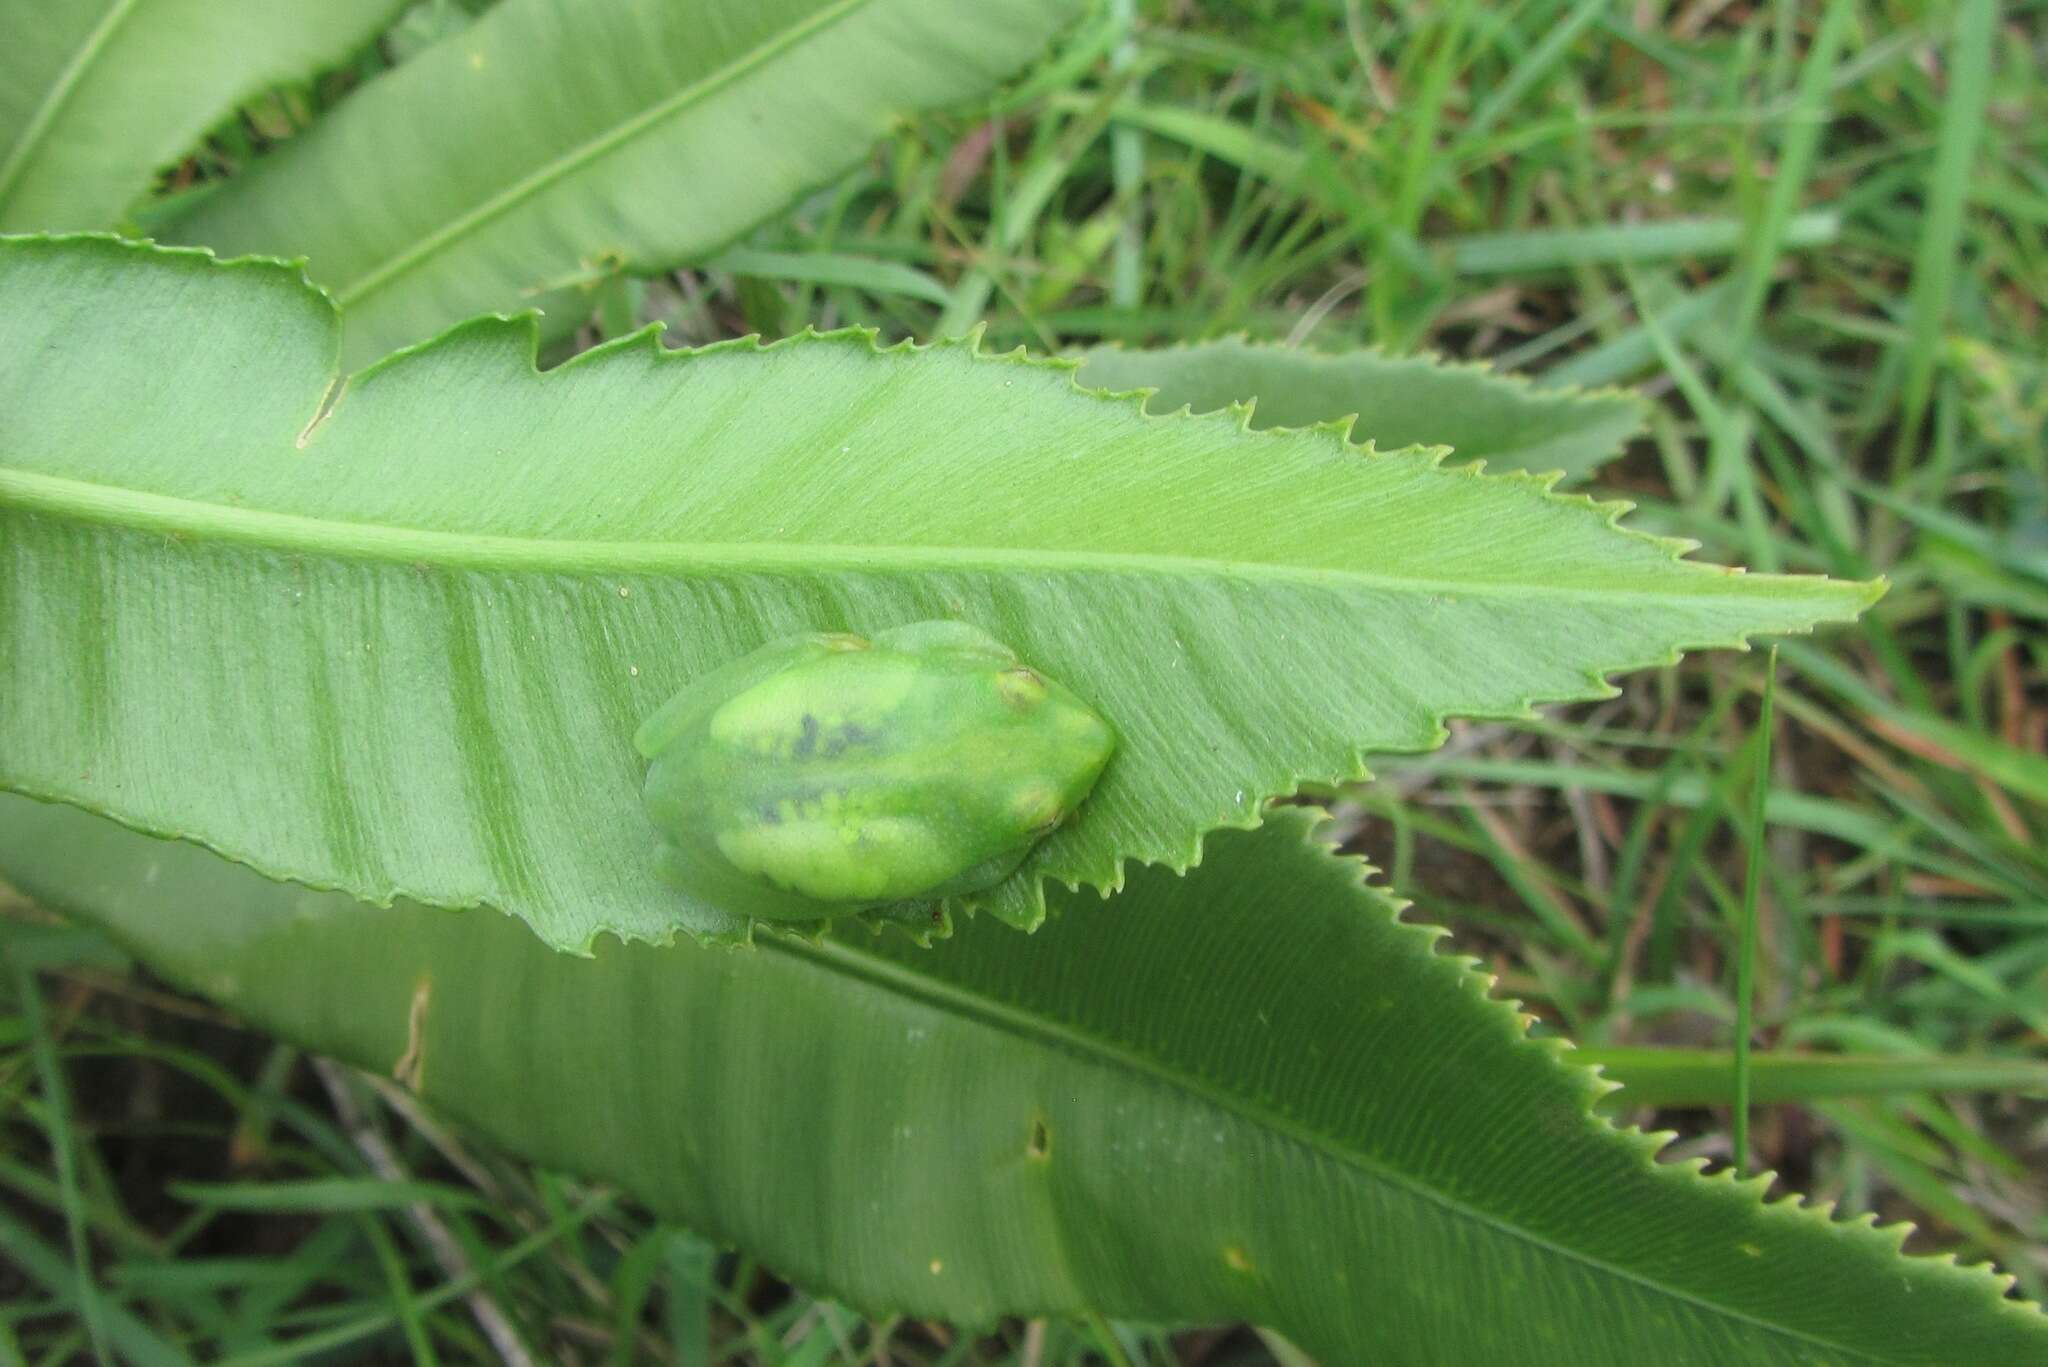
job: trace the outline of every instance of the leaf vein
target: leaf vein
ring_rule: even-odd
[[[852,976],[925,1005],[967,1016],[988,1028],[1043,1042],[1072,1054],[1139,1073],[1226,1112],[1253,1121],[1388,1186],[1395,1187],[1458,1216],[1588,1268],[1784,1338],[1839,1353],[1844,1349],[1833,1341],[1757,1317],[1555,1241],[1460,1200],[1377,1160],[1340,1136],[1322,1131],[1248,1097],[1217,1087],[1198,1074],[1091,1033],[1073,1023],[1048,1018],[955,985],[934,980],[833,941],[807,942],[780,935],[757,940],[756,948],[782,952]],[[1885,1364],[1885,1359],[1859,1354],[1866,1361]]]
[[[117,0],[87,36],[38,106],[0,168],[0,206],[4,206],[7,197],[27,165],[31,154],[43,139],[81,83],[85,74],[138,4],[140,0]]]
[[[1118,550],[944,545],[554,539],[532,536],[444,531],[227,506],[22,470],[0,468],[0,505],[66,519],[303,554],[486,570],[707,577],[734,571],[787,575],[872,571],[1052,571],[1179,575],[1415,594],[1642,604],[1714,594],[1738,583],[1797,582],[1816,594],[1867,595],[1869,586],[1837,586],[1806,576],[1748,576],[1721,567],[1673,559],[1668,565],[1673,577],[1651,587],[1615,587],[1484,579],[1429,578],[1384,571]]]
[[[358,303],[544,189],[635,138],[680,111],[721,90],[776,57],[824,31],[871,0],[837,0],[766,43],[545,164],[347,284],[334,289],[335,302],[345,307]]]

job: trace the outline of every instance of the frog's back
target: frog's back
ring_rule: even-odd
[[[736,689],[671,705],[648,781],[648,807],[670,841],[670,876],[748,900],[752,914],[797,918],[974,890],[1004,878],[1086,793],[1115,743],[1108,726],[1074,696],[1021,664],[1005,648],[963,624],[933,623],[882,634],[873,644],[839,636],[827,650],[793,649],[787,640],[764,647],[775,667],[720,673]]]

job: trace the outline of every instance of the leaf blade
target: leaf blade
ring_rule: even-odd
[[[112,0],[51,6],[29,0],[0,2],[0,29],[10,36],[0,60],[0,232],[110,228],[148,191],[153,174],[191,149],[217,120],[266,89],[335,64],[373,38],[402,7],[400,0],[322,0],[318,3],[277,3],[273,0],[227,0],[223,3],[168,5]]]
[[[1116,725],[1124,744],[1087,804],[982,903],[1015,924],[1036,924],[1043,879],[1114,888],[1128,859],[1189,866],[1206,830],[1254,824],[1265,797],[1360,774],[1364,751],[1432,748],[1448,715],[1521,715],[1534,700],[1604,696],[1603,672],[1669,661],[1677,651],[1854,616],[1878,586],[1742,574],[1677,558],[1679,545],[1616,529],[1619,506],[1552,494],[1541,480],[1443,467],[1429,452],[1363,453],[1330,431],[1248,433],[1234,418],[1170,419],[1075,388],[1068,369],[953,345],[877,350],[862,333],[664,353],[647,334],[537,374],[528,329],[486,319],[338,383],[330,307],[286,269],[87,238],[0,244],[3,353],[37,361],[0,369],[0,408],[11,414],[0,476],[0,786],[86,806],[153,834],[192,839],[272,874],[374,900],[496,906],[526,918],[551,943],[585,951],[595,936],[739,935],[746,925],[657,881],[631,732],[686,680],[780,635],[969,619],[1069,686]]]
[[[1449,445],[1456,460],[1485,460],[1493,470],[1561,471],[1579,478],[1610,458],[1644,425],[1644,402],[1621,390],[1543,390],[1479,366],[1449,365],[1425,357],[1393,356],[1370,349],[1329,354],[1229,339],[1147,352],[1104,348],[1088,354],[1077,377],[1082,385],[1118,391],[1156,387],[1147,410],[1167,414],[1185,405],[1200,414],[1253,400],[1254,427],[1308,427],[1357,415],[1351,436],[1386,449],[1415,445]]]
[[[755,950],[606,945],[593,961],[554,955],[502,918],[363,907],[262,880],[192,849],[143,840],[76,812],[0,797],[0,868],[35,896],[99,920],[156,969],[312,1046],[413,1080],[428,1103],[533,1158],[611,1179],[695,1228],[764,1257],[800,1282],[869,1310],[983,1323],[1002,1313],[1088,1312],[1165,1321],[1248,1319],[1274,1326],[1329,1361],[1671,1362],[2020,1362],[2039,1355],[2048,1324],[1982,1269],[1898,1255],[1899,1228],[1880,1231],[1651,1157],[1659,1141],[1591,1118],[1602,1085],[1486,994],[1484,980],[1342,861],[1306,843],[1311,814],[1279,811],[1264,830],[1219,837],[1211,859],[1185,878],[1144,869],[1107,915],[1086,895],[1059,894],[1057,929],[1024,941],[980,922],[931,950],[855,932],[815,942],[767,936]],[[1267,935],[1280,899],[1295,935]]]
[[[645,0],[594,7],[565,0],[507,0],[456,37],[431,47],[335,110],[284,154],[260,161],[174,227],[180,239],[235,253],[301,254],[349,312],[348,357],[358,365],[482,310],[519,308],[549,284],[618,268],[649,273],[710,256],[752,226],[853,165],[899,116],[978,97],[1019,69],[1084,9],[1079,0],[996,0],[966,8],[900,0],[779,0],[717,11]],[[336,204],[332,185],[352,184],[347,203]]]

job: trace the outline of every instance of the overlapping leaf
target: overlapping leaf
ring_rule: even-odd
[[[458,36],[428,49],[350,99],[280,154],[255,164],[171,230],[177,238],[223,251],[300,256],[348,313],[347,364],[357,366],[478,312],[524,308],[539,292],[620,268],[651,272],[705,256],[851,166],[903,114],[974,99],[1020,69],[1085,8],[1085,0],[758,0],[744,5],[679,4],[671,0],[506,0]]]
[[[1352,439],[1390,449],[1413,444],[1450,445],[1457,460],[1485,460],[1493,470],[1560,471],[1576,479],[1615,455],[1643,424],[1645,405],[1622,390],[1544,390],[1481,366],[1364,350],[1332,354],[1234,339],[1156,350],[1099,349],[1085,357],[1078,379],[1085,385],[1115,390],[1156,388],[1147,409],[1166,414],[1186,406],[1198,414],[1251,402],[1253,427],[1305,427],[1354,416]]]
[[[1533,700],[1601,696],[1601,674],[1856,613],[1874,587],[1740,572],[1678,559],[1673,544],[1616,529],[1617,507],[1551,494],[1542,480],[1442,467],[1429,452],[1362,453],[1331,430],[1249,433],[1235,417],[1148,417],[1137,404],[1076,389],[1067,368],[953,346],[878,350],[860,333],[664,354],[646,334],[538,375],[525,325],[484,319],[342,383],[331,306],[288,269],[92,239],[0,242],[0,788],[84,805],[145,831],[197,840],[267,872],[357,895],[514,911],[557,946],[587,947],[595,935],[741,934],[745,925],[657,880],[631,732],[682,683],[770,638],[800,630],[873,630],[933,617],[973,621],[1080,694],[1116,725],[1123,744],[1090,800],[985,905],[1022,926],[1041,914],[1041,879],[1113,888],[1127,859],[1187,867],[1207,830],[1254,823],[1266,796],[1359,774],[1362,752],[1434,746],[1445,716],[1518,714]]]
[[[854,930],[814,944],[770,936],[755,950],[605,945],[591,961],[552,953],[504,917],[368,907],[262,880],[192,847],[151,841],[75,811],[0,796],[0,873],[49,903],[96,919],[162,972],[292,1039],[404,1079],[437,1107],[534,1159],[616,1181],[662,1210],[866,1311],[984,1323],[1000,1313],[1083,1312],[1169,1322],[1247,1319],[1275,1326],[1329,1363],[1407,1365],[1872,1364],[2003,1367],[2048,1360],[2048,1318],[2007,1300],[1989,1272],[1897,1253],[1901,1230],[1881,1231],[1652,1158],[1657,1140],[1612,1129],[1588,1115],[1601,1084],[1524,1030],[1469,964],[1443,955],[1348,863],[1307,844],[1305,813],[1282,811],[1264,830],[1218,836],[1209,860],[1185,878],[1145,869],[1107,913],[1087,894],[1056,896],[1057,923],[1029,939],[979,921],[931,950]]]
[[[149,189],[156,171],[182,156],[239,104],[276,85],[338,63],[367,43],[402,5],[402,0],[62,0],[0,0],[0,231],[112,228]]]

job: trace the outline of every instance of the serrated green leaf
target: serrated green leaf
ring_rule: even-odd
[[[867,1310],[984,1324],[997,1315],[1088,1312],[1166,1323],[1247,1319],[1275,1327],[1330,1364],[1923,1364],[2013,1367],[2048,1357],[2048,1318],[2008,1300],[1989,1271],[1898,1254],[1903,1227],[1880,1231],[1685,1165],[1655,1162],[1657,1139],[1608,1127],[1589,1113],[1603,1085],[1554,1044],[1535,1043],[1470,962],[1435,952],[1436,932],[1404,923],[1358,868],[1308,843],[1309,813],[1277,812],[1264,830],[1219,836],[1203,865],[1183,878],[1143,869],[1108,912],[1087,895],[1057,895],[1056,924],[1028,940],[976,922],[931,951],[853,930],[814,943],[769,936],[754,950],[607,945],[590,961],[551,953],[503,917],[370,908],[266,881],[188,846],[154,842],[63,808],[0,797],[0,871],[38,898],[97,920],[162,973],[303,1044],[405,1079],[434,1107],[536,1160],[614,1180],[665,1213],[762,1258],[802,1284]]]
[[[242,103],[274,86],[334,65],[371,40],[401,7],[401,0],[66,0],[0,0],[0,214],[0,231],[49,231],[114,227],[133,203],[148,192],[155,172],[188,152],[211,127]]]
[[[172,238],[233,252],[301,256],[347,312],[346,363],[356,367],[477,312],[525,308],[544,290],[622,269],[649,273],[707,257],[809,190],[844,172],[904,114],[978,98],[1020,69],[1085,8],[1085,0],[760,0],[744,5],[703,6],[664,0],[506,0],[471,26],[365,88],[278,155],[256,163],[170,230]]]
[[[1296,348],[1229,339],[1147,352],[1105,348],[1087,354],[1078,377],[1083,385],[1117,391],[1156,388],[1146,407],[1155,414],[1190,408],[1197,414],[1251,402],[1253,428],[1307,427],[1355,416],[1351,437],[1388,449],[1417,444],[1451,446],[1455,460],[1485,460],[1493,470],[1558,471],[1579,478],[1617,453],[1644,422],[1645,404],[1627,391],[1538,390],[1519,377],[1503,376],[1483,366],[1449,363],[1422,356],[1396,357],[1369,349],[1326,355]]]
[[[530,328],[487,318],[338,383],[332,306],[287,268],[88,238],[0,242],[0,788],[83,805],[150,833],[193,839],[269,873],[371,899],[496,906],[526,918],[553,945],[586,949],[598,933],[740,935],[745,924],[658,881],[632,731],[684,682],[777,636],[948,618],[977,624],[1109,718],[1122,744],[1088,802],[981,903],[1017,925],[1037,923],[1043,879],[1113,888],[1127,859],[1187,867],[1207,830],[1255,822],[1267,796],[1360,775],[1363,752],[1433,747],[1447,715],[1520,715],[1533,701],[1607,696],[1602,673],[1670,661],[1677,651],[1854,616],[1880,586],[1742,573],[1678,559],[1679,545],[1617,529],[1620,506],[1550,493],[1544,480],[1441,467],[1429,452],[1363,453],[1332,430],[1250,433],[1234,417],[1146,417],[1136,403],[1078,390],[1066,365],[979,354],[968,344],[879,350],[859,332],[664,353],[647,333],[536,374]]]

